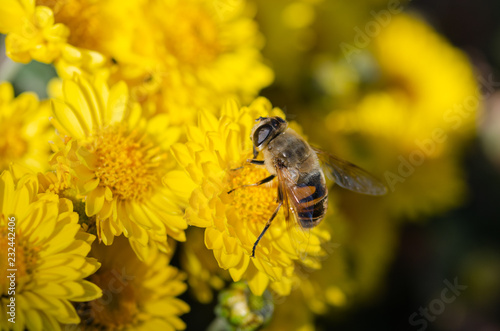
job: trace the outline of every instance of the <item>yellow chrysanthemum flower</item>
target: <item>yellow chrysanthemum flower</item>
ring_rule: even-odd
[[[167,255],[156,250],[144,261],[140,261],[135,255],[126,239],[122,236],[116,238],[115,243],[111,246],[105,246],[96,242],[92,246],[90,255],[98,259],[102,265],[100,269],[88,279],[103,290],[103,297],[93,301],[77,304],[76,307],[82,322],[78,325],[68,325],[68,329],[75,330],[132,330],[136,331],[163,330],[184,330],[186,326],[179,316],[189,311],[189,307],[185,302],[175,297],[186,291],[185,274],[170,265]]]
[[[252,144],[249,137],[256,118],[263,116],[284,116],[282,111],[272,107],[268,99],[258,98],[248,107],[239,108],[234,102],[228,103],[222,110],[222,116],[218,119],[208,111],[200,112],[198,126],[189,126],[187,132],[188,142],[184,144],[173,144],[172,149],[180,165],[185,169],[195,186],[190,197],[190,203],[186,211],[186,218],[190,224],[205,228],[205,245],[212,250],[221,268],[228,269],[233,281],[247,280],[250,288],[254,294],[261,295],[268,286],[281,295],[287,295],[291,289],[291,279],[297,261],[319,268],[315,257],[322,255],[321,243],[329,239],[328,232],[317,227],[311,230],[306,245],[301,245],[299,249],[287,229],[285,217],[281,210],[256,249],[255,258],[250,257],[253,245],[276,206],[276,182],[266,185],[241,189],[228,195],[228,191],[243,184],[255,183],[269,175],[263,167],[249,165],[237,170],[230,170],[242,166],[252,154]],[[164,181],[167,186],[187,185],[188,179],[178,176],[177,180],[170,178]],[[300,250],[305,250],[307,257],[300,261]]]
[[[457,155],[461,145],[474,133],[476,112],[482,98],[473,74],[473,70],[465,55],[452,47],[425,23],[409,15],[400,14],[373,40],[376,58],[383,74],[383,82],[387,84],[383,91],[369,93],[353,109],[333,111],[325,121],[329,131],[339,135],[338,139],[329,139],[339,145],[346,142],[345,136],[360,134],[366,138],[365,149],[371,153],[370,158],[378,163],[371,169],[379,170],[383,175],[387,185],[394,194],[384,200],[395,215],[404,215],[412,217],[439,212],[456,205],[465,192]],[[353,148],[348,144],[343,146],[346,157],[351,154],[350,159],[356,161],[359,155],[352,155]],[[343,149],[338,145],[336,150]]]
[[[24,165],[34,170],[41,171],[48,168],[47,162],[50,154],[50,150],[48,142],[50,138],[49,108],[46,103],[39,103],[37,96],[32,93],[24,93],[15,98],[13,88],[9,82],[0,83],[0,131],[2,134],[0,137],[0,171],[7,169],[11,162],[16,162]]]
[[[131,35],[125,39],[121,32],[117,33],[116,47],[103,54],[110,54],[118,63],[117,79],[123,79],[130,84],[132,92],[138,100],[145,100],[147,107],[170,113],[173,123],[192,122],[196,119],[195,109],[203,108],[217,111],[227,98],[236,98],[244,102],[250,102],[262,88],[270,84],[273,78],[273,72],[263,64],[259,49],[263,44],[255,21],[247,14],[246,1],[231,2],[221,1],[208,2],[200,0],[177,0],[166,2],[147,2],[133,9],[142,15],[138,22],[140,26],[130,26]]]
[[[369,96],[362,101],[358,111],[359,115],[354,118],[341,118],[336,125],[346,130],[362,130],[367,133],[383,136],[393,139],[404,139],[400,142],[414,148],[415,140],[429,138],[434,129],[438,128],[453,136],[470,136],[474,129],[475,115],[481,96],[474,75],[473,69],[465,54],[453,47],[424,22],[407,14],[403,14],[396,17],[374,40],[374,54],[381,70],[386,88],[383,92]],[[380,111],[369,111],[369,105],[376,105]]]
[[[264,64],[259,50],[263,44],[256,23],[250,16],[251,10],[243,0],[239,2],[190,0],[126,2],[114,0],[97,1],[32,1],[11,0],[0,11],[0,32],[8,33],[7,52],[15,61],[28,62],[31,58],[48,63],[54,61],[59,74],[62,78],[71,78],[74,73],[94,73],[104,71],[111,74],[110,82],[125,81],[131,89],[132,96],[144,105],[149,114],[168,112],[173,123],[192,122],[195,118],[195,110],[201,107],[217,110],[229,96],[248,103],[264,87],[270,84],[273,78],[272,70]],[[23,22],[28,28],[20,29],[18,22]]]
[[[60,199],[57,195],[49,193],[38,194],[38,183],[34,175],[25,175],[16,181],[10,171],[4,171],[0,177],[0,255],[2,262],[0,273],[1,312],[0,326],[1,330],[61,330],[61,323],[78,323],[80,320],[70,301],[83,302],[96,299],[102,295],[98,287],[83,279],[94,273],[100,266],[96,259],[86,257],[92,243],[95,237],[82,231],[78,221],[78,214],[73,211],[72,203],[66,199]],[[12,310],[6,305],[12,302],[11,298],[15,298],[15,324],[6,319],[14,317],[7,314]]]
[[[70,78],[74,72],[92,72],[103,68],[105,61],[103,55],[97,52],[72,46],[70,37],[71,31],[65,24],[55,21],[54,11],[50,6],[59,6],[64,2],[50,1],[44,5],[43,1],[25,0],[7,0],[2,3],[0,10],[0,33],[7,34],[5,42],[7,55],[16,62],[27,63],[34,60],[46,63],[56,62],[59,67],[63,67]]]
[[[17,62],[28,63],[33,59],[41,62],[50,63],[59,57],[61,50],[66,43],[69,32],[68,28],[62,24],[54,22],[54,15],[50,8],[42,6],[35,6],[35,0],[4,0],[0,9],[0,33],[7,34],[6,41],[7,55]]]
[[[129,238],[132,246],[141,259],[146,258],[150,245],[157,246],[164,251],[168,250],[167,235],[179,241],[185,241],[184,230],[187,226],[177,202],[171,191],[161,185],[161,179],[173,165],[167,153],[168,146],[179,137],[179,129],[169,128],[169,119],[163,114],[147,120],[142,117],[140,105],[129,101],[128,87],[123,83],[118,83],[109,88],[100,76],[93,83],[76,75],[75,80],[64,80],[62,87],[63,100],[53,100],[54,124],[64,140],[64,146],[53,155],[52,162],[59,172],[61,180],[69,182],[67,186],[77,188],[78,194],[84,198],[86,216],[95,217],[98,237],[107,245],[111,245],[114,237],[123,234]]]

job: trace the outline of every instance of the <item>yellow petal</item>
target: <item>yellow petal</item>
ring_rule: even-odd
[[[94,130],[94,124],[92,120],[91,112],[90,108],[93,107],[89,103],[86,96],[83,92],[79,84],[72,80],[63,80],[63,92],[65,99],[66,103],[73,111],[75,115],[79,120],[82,127],[87,135],[91,134]]]
[[[195,126],[188,126],[187,129],[187,136],[190,141],[204,141],[204,134],[201,130],[201,129]]]
[[[162,179],[163,184],[173,191],[176,195],[186,200],[187,201],[192,192],[196,188],[195,184],[187,174],[183,171],[178,170],[174,170],[167,173]]]
[[[105,245],[111,245],[113,242],[114,236],[112,232],[111,231],[111,226],[110,224],[112,221],[108,219],[106,220],[99,220],[97,221],[100,232],[99,238],[103,241]]]
[[[103,187],[96,187],[87,197],[87,199],[85,205],[85,209],[87,216],[93,216],[99,213],[102,209],[104,204],[105,196],[105,188]]]
[[[148,260],[147,259],[149,255],[149,249],[147,245],[143,245],[133,238],[129,238],[130,244],[133,250],[136,254],[138,258],[142,261]]]
[[[240,135],[237,131],[233,130],[232,129],[229,133],[226,144],[227,156],[228,160],[234,160],[241,159],[242,148],[239,138],[240,140]]]
[[[96,154],[89,151],[87,148],[83,147],[79,147],[76,154],[80,162],[84,165],[90,170],[95,170],[97,163],[98,158]]]
[[[213,113],[206,110],[203,110],[198,113],[198,126],[204,130],[205,131],[217,131],[218,129],[218,121],[214,114]]]
[[[125,205],[129,218],[134,222],[147,229],[153,229],[161,231],[161,230],[166,231],[162,223],[155,214],[148,210],[148,215],[143,208],[142,204],[132,202]]]
[[[253,294],[261,297],[267,287],[269,282],[269,278],[265,273],[258,271],[256,273],[252,275],[252,277],[248,279],[248,283],[249,287]]]
[[[40,331],[42,331],[42,321],[39,312],[33,309],[28,309],[24,311],[24,312],[26,316],[26,325],[29,330]]]
[[[89,81],[80,76],[77,76],[78,78],[77,82],[79,83],[80,87],[81,94],[85,101],[86,111],[88,111],[88,120],[96,127],[100,127],[104,124],[101,117],[101,113],[104,111],[105,107],[102,100],[99,96],[97,92]]]
[[[204,238],[206,247],[209,249],[222,249],[223,245],[223,241],[221,231],[220,233],[217,229],[211,227],[207,228],[206,227]]]
[[[71,301],[80,302],[87,302],[101,297],[102,295],[102,290],[96,285],[88,281],[84,280],[79,283],[81,284],[83,288],[83,294],[77,296],[73,295],[70,298]]]
[[[221,253],[218,259],[220,267],[226,270],[230,268],[232,268],[238,265],[243,256],[244,255],[230,254],[226,254],[223,249],[222,251],[221,249]]]
[[[22,293],[23,297],[29,302],[29,306],[36,309],[45,310],[53,308],[48,303],[43,297],[34,292],[30,291],[26,291]]]
[[[240,108],[238,104],[235,99],[231,99],[226,102],[222,109],[222,114],[232,118],[234,119],[238,117],[238,115]]]
[[[129,102],[128,93],[128,88],[126,84],[121,81],[116,84],[110,89],[109,94],[109,98],[107,103],[105,121],[107,123],[114,124],[112,123],[122,122],[126,115],[126,112],[128,108],[127,106]]]
[[[66,134],[74,138],[79,139],[83,138],[87,135],[85,129],[82,125],[80,120],[71,108],[64,103],[57,100],[52,100],[51,103],[52,109],[56,119],[64,131],[63,134]]]
[[[54,22],[54,16],[52,11],[50,8],[42,6],[39,6],[35,7],[35,13],[34,17],[35,21],[35,25],[39,26],[43,28],[52,26]]]
[[[176,143],[171,146],[171,149],[173,154],[176,159],[181,165],[182,166],[186,166],[189,164],[194,162],[194,160],[186,145],[184,144]]]
[[[243,255],[238,264],[234,267],[229,269],[229,272],[234,282],[235,281],[236,282],[240,280],[245,272],[246,272],[250,259],[251,258],[247,255]]]

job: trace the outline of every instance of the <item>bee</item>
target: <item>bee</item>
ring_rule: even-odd
[[[318,149],[312,147],[297,133],[292,129],[288,127],[288,123],[281,117],[276,116],[272,117],[259,117],[251,132],[250,138],[253,143],[253,159],[246,160],[249,164],[264,165],[271,175],[255,183],[246,185],[231,189],[228,194],[239,188],[262,185],[278,178],[277,206],[253,246],[251,257],[255,257],[255,252],[257,245],[268,229],[280,209],[284,204],[285,220],[289,220],[291,211],[295,219],[302,229],[309,229],[315,227],[322,221],[326,214],[328,203],[328,190],[322,164],[335,182],[343,188],[359,193],[370,195],[383,195],[387,193],[386,186],[366,171],[357,166]],[[260,152],[263,156],[263,160],[256,159]]]

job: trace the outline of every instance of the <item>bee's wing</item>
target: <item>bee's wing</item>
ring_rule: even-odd
[[[372,175],[359,167],[347,161],[341,159],[319,149],[313,147],[313,149],[316,153],[319,159],[323,164],[327,171],[327,175],[330,174],[338,185],[346,189],[359,193],[371,195],[383,195],[387,193],[387,187]]]
[[[291,174],[287,168],[277,168],[276,170],[281,191],[283,192],[284,205],[290,209],[291,209],[295,217],[295,221],[301,225],[301,222],[298,221],[299,213],[301,218],[306,218],[310,217],[312,220],[312,213],[304,213],[303,210],[311,206],[310,196],[314,193],[315,188],[309,186],[299,187],[292,178]]]
[[[312,213],[304,213],[304,208],[309,207],[308,203],[301,203],[301,200],[306,199],[312,195],[315,190],[311,187],[298,187],[287,168],[277,168],[278,184],[282,193],[283,203],[286,210],[285,215],[287,222],[287,228],[291,243],[291,249],[290,253],[295,254],[301,259],[305,258],[310,239],[309,229],[303,228],[301,223],[299,220],[299,212],[302,219],[309,217],[312,219]],[[292,212],[291,222],[290,220],[290,209]]]
[[[276,167],[276,171],[278,179],[278,200],[284,201],[283,202],[283,209],[285,217],[286,222],[289,223],[290,217],[290,209],[291,209],[288,197],[287,189],[286,186],[289,185],[289,180],[290,180],[288,171],[284,172],[283,170]]]

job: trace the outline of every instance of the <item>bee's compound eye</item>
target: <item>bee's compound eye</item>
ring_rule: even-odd
[[[272,130],[272,127],[269,125],[264,125],[257,129],[257,130],[254,134],[254,138],[253,140],[256,146],[258,146],[262,144],[268,137],[270,134]]]
[[[273,128],[278,129],[283,126],[284,123],[286,123],[285,120],[277,116],[275,117],[273,117],[270,122],[273,127]]]

